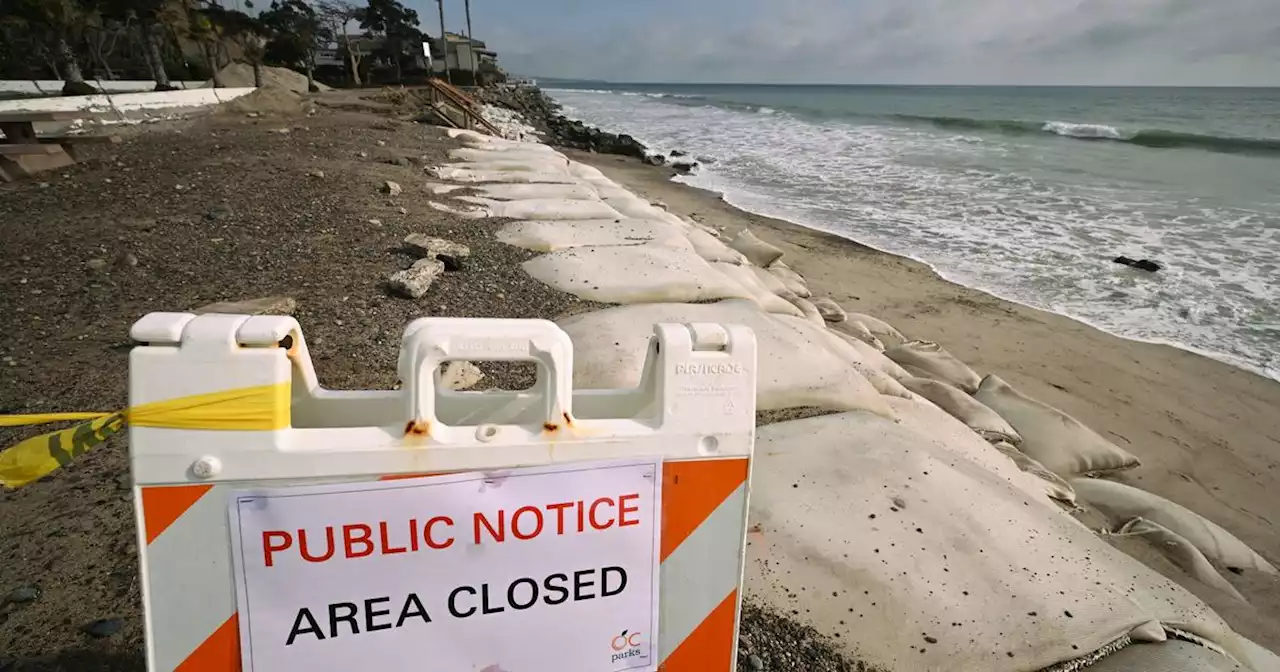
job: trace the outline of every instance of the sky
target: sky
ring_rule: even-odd
[[[629,82],[719,82],[770,83],[1157,85],[1205,85],[1280,86],[1280,0],[471,0],[474,35],[498,52],[500,65],[516,75]],[[424,30],[438,34],[438,9],[433,0],[407,0],[421,15]],[[447,30],[460,32],[465,25],[463,0],[444,0]]]

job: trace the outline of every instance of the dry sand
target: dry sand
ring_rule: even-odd
[[[1117,478],[1184,505],[1234,533],[1275,564],[1280,555],[1280,383],[1195,354],[1167,346],[1125,340],[1065,317],[1020,305],[942,279],[923,263],[884,253],[834,235],[737,210],[714,193],[669,181],[672,172],[623,157],[566,151],[570,157],[597,167],[611,178],[642,197],[665,203],[671,211],[732,233],[748,226],[761,238],[785,250],[784,262],[805,277],[815,296],[829,296],[848,309],[885,319],[910,337],[937,341],[981,374],[994,373],[1034,397],[1065,411],[1142,459],[1142,466]],[[1115,544],[1190,589],[1221,613],[1238,632],[1280,652],[1280,581],[1264,577],[1245,580],[1226,571],[1228,578],[1252,602],[1252,608],[1229,601],[1195,583],[1141,542],[1115,540]],[[1092,528],[1101,527],[1101,520],[1085,516]]]

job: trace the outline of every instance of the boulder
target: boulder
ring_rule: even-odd
[[[394,294],[408,298],[415,299],[419,298],[426,294],[434,280],[444,273],[445,269],[444,263],[434,258],[417,260],[409,269],[398,271],[390,276],[388,283],[390,289]]]
[[[679,174],[691,174],[699,165],[697,161],[687,160],[681,160],[679,161],[673,161],[668,164],[670,168]]]
[[[470,256],[469,246],[447,240],[416,233],[407,236],[404,240],[404,246],[406,250],[417,257],[425,259],[438,259],[444,263],[446,270],[458,270],[461,265],[461,260]]]
[[[1157,262],[1147,259],[1135,260],[1122,255],[1115,258],[1112,262],[1151,272],[1156,272],[1162,269],[1162,265]]]
[[[393,181],[385,181],[380,190],[383,193],[393,196],[399,195],[402,191],[402,187],[397,183]]]

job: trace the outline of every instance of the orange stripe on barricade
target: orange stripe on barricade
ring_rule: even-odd
[[[659,668],[660,672],[730,672],[734,653],[734,640],[736,625],[737,593],[734,589],[667,658]]]
[[[141,488],[141,494],[146,540],[147,545],[151,543],[214,486],[210,485],[179,485],[177,486],[151,486]]]
[[[661,559],[665,560],[722,502],[748,479],[749,460],[745,459],[726,459],[665,462],[663,468],[663,514],[661,542]]]
[[[238,614],[234,613],[224,623],[179,665],[175,668],[175,672],[240,672],[242,666],[238,627]]]

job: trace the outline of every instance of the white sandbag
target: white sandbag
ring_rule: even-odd
[[[760,284],[762,285],[769,291],[788,300],[796,297],[777,276],[758,266],[750,265],[748,267],[756,277]]]
[[[515,219],[546,220],[622,219],[622,215],[601,201],[589,201],[547,198],[515,201],[500,201],[478,197],[460,196],[456,199],[477,205],[473,208],[457,208],[429,201],[430,206],[436,209],[472,218],[498,217]]]
[[[1004,440],[998,440],[990,443],[994,448],[1006,457],[1020,470],[1043,481],[1046,485],[1046,494],[1051,498],[1073,507],[1077,506],[1077,496],[1071,486],[1064,479],[1045,468],[1033,459],[1020,452],[1016,447]]]
[[[702,258],[710,262],[721,262],[741,265],[746,263],[746,258],[739,252],[728,247],[716,237],[697,228],[691,228],[685,232],[695,250]]]
[[[869,381],[880,395],[912,400],[919,399],[899,383],[894,378],[867,361],[860,350],[851,343],[857,339],[845,338],[808,318],[788,315],[774,315],[778,319],[791,325],[807,334],[812,334],[820,339],[824,346],[855,369],[860,375]]]
[[[835,330],[864,342],[872,346],[878,351],[884,351],[885,347],[882,342],[869,331],[866,326],[859,322],[853,322],[846,320],[841,322],[834,322],[828,323],[829,328]]]
[[[846,320],[860,322],[875,336],[885,343],[892,344],[900,344],[907,340],[900,332],[891,325],[879,319],[869,315],[858,313],[847,313]]]
[[[949,353],[945,348],[934,342],[917,340],[903,343],[897,347],[885,349],[885,355],[899,364],[913,366],[933,373],[930,377],[950,383],[969,393],[974,393],[982,380],[972,369]]]
[[[807,298],[811,297],[811,293],[804,278],[781,262],[777,261],[766,269],[782,280],[789,290],[793,293],[803,298]]]
[[[1140,465],[1137,458],[1096,433],[1066,413],[1022,394],[995,375],[989,375],[981,381],[981,385],[974,396],[976,400],[997,413],[1011,425],[1023,439],[1019,449],[1052,471],[1066,478],[1131,468]]]
[[[758,427],[750,502],[751,529],[745,580],[746,597],[783,611],[803,606],[805,620],[852,657],[887,670],[945,670],[949,672],[1023,672],[1038,670],[1102,647],[1155,620],[1168,622],[1216,641],[1235,637],[1220,619],[1188,592],[1111,547],[1054,505],[1040,505],[1012,483],[906,426],[863,413],[843,413]]]
[[[829,297],[821,297],[812,299],[813,303],[823,316],[826,321],[831,322],[841,322],[847,320],[847,312]],[[773,272],[769,273],[776,276]]]
[[[868,380],[861,376],[848,360],[829,350],[822,332],[801,318],[793,318],[790,323],[762,311],[748,299],[705,304],[642,304],[612,308],[566,318],[558,322],[574,342],[574,385],[578,388],[594,389],[635,387],[639,384],[646,352],[654,324],[661,322],[705,322],[746,325],[756,334],[758,354],[757,409],[768,410],[812,406],[834,410],[861,409],[889,417],[892,412]]]
[[[544,145],[530,144],[526,147],[488,148],[479,148],[465,147],[449,150],[448,155],[450,159],[479,163],[495,161],[540,161],[557,160],[563,162],[569,160],[561,154]]]
[[[751,292],[718,271],[691,250],[642,244],[626,246],[581,246],[554,252],[523,262],[522,267],[532,277],[556,289],[592,301],[623,304],[710,301],[729,298],[754,299]]]
[[[498,200],[557,199],[600,201],[592,187],[578,184],[500,183],[498,184],[483,184],[470,187],[463,185],[427,185],[433,193],[449,193],[462,189],[470,189],[477,196]]]
[[[1105,656],[1087,667],[1087,672],[1258,672],[1242,666],[1233,659],[1223,653],[1195,643],[1170,638],[1163,642],[1131,644]]]
[[[756,277],[750,267],[714,261],[711,265],[731,280],[744,288],[752,299],[762,307],[766,312],[800,317],[804,316],[800,309],[790,302],[769,291]]]
[[[579,179],[563,173],[528,171],[500,171],[465,167],[447,166],[425,169],[428,174],[440,179],[466,183],[496,182],[503,183],[546,183],[577,184]]]
[[[1022,442],[1022,438],[1011,425],[996,413],[966,393],[951,385],[937,380],[910,377],[900,381],[906,388],[924,397],[966,425],[989,441],[1006,441],[1016,446]]]
[[[905,380],[914,377],[896,363],[884,356],[883,352],[877,349],[871,344],[838,331],[829,329],[830,332],[840,336],[853,347],[858,350],[864,362],[891,377],[900,383]]]
[[[548,252],[576,247],[595,246],[649,244],[683,249],[692,251],[692,246],[682,231],[667,223],[651,220],[625,218],[623,219],[571,220],[540,220],[511,222],[503,226],[496,234],[497,239],[507,244],[539,252]]]
[[[812,303],[805,299],[796,296],[788,292],[787,300],[801,310],[805,318],[815,325],[826,327],[826,322],[818,310]]]
[[[584,180],[591,180],[608,179],[601,171],[591,166],[575,161],[569,161],[568,168],[569,173],[575,177]]]
[[[1215,523],[1176,503],[1154,494],[1123,484],[1099,479],[1078,478],[1069,480],[1081,500],[1105,515],[1113,526],[1119,526],[1134,518],[1141,517],[1162,526],[1183,537],[1210,559],[1226,567],[1241,570],[1253,570],[1273,575],[1278,574],[1277,569],[1241,540]]]
[[[974,463],[1006,480],[1041,504],[1047,506],[1054,506],[1049,499],[1061,499],[1064,490],[1024,471],[988,442],[969,428],[936,406],[923,399],[913,400],[890,398],[885,400],[894,411],[895,416],[901,424],[934,442],[942,448]],[[1069,485],[1064,491],[1070,492]]]
[[[1248,602],[1213,566],[1201,551],[1184,537],[1153,521],[1138,517],[1127,522],[1114,532],[1112,536],[1133,536],[1145,539],[1168,559],[1193,578],[1242,602]]]
[[[765,267],[781,258],[784,253],[781,249],[758,238],[748,229],[743,229],[732,240],[729,244],[730,247],[740,252],[752,263],[761,267]]]
[[[499,172],[528,172],[558,174],[573,177],[568,165],[568,160],[550,155],[544,157],[525,154],[518,154],[511,158],[496,158],[479,161],[472,161],[453,165],[462,168],[469,168],[475,170]]]

